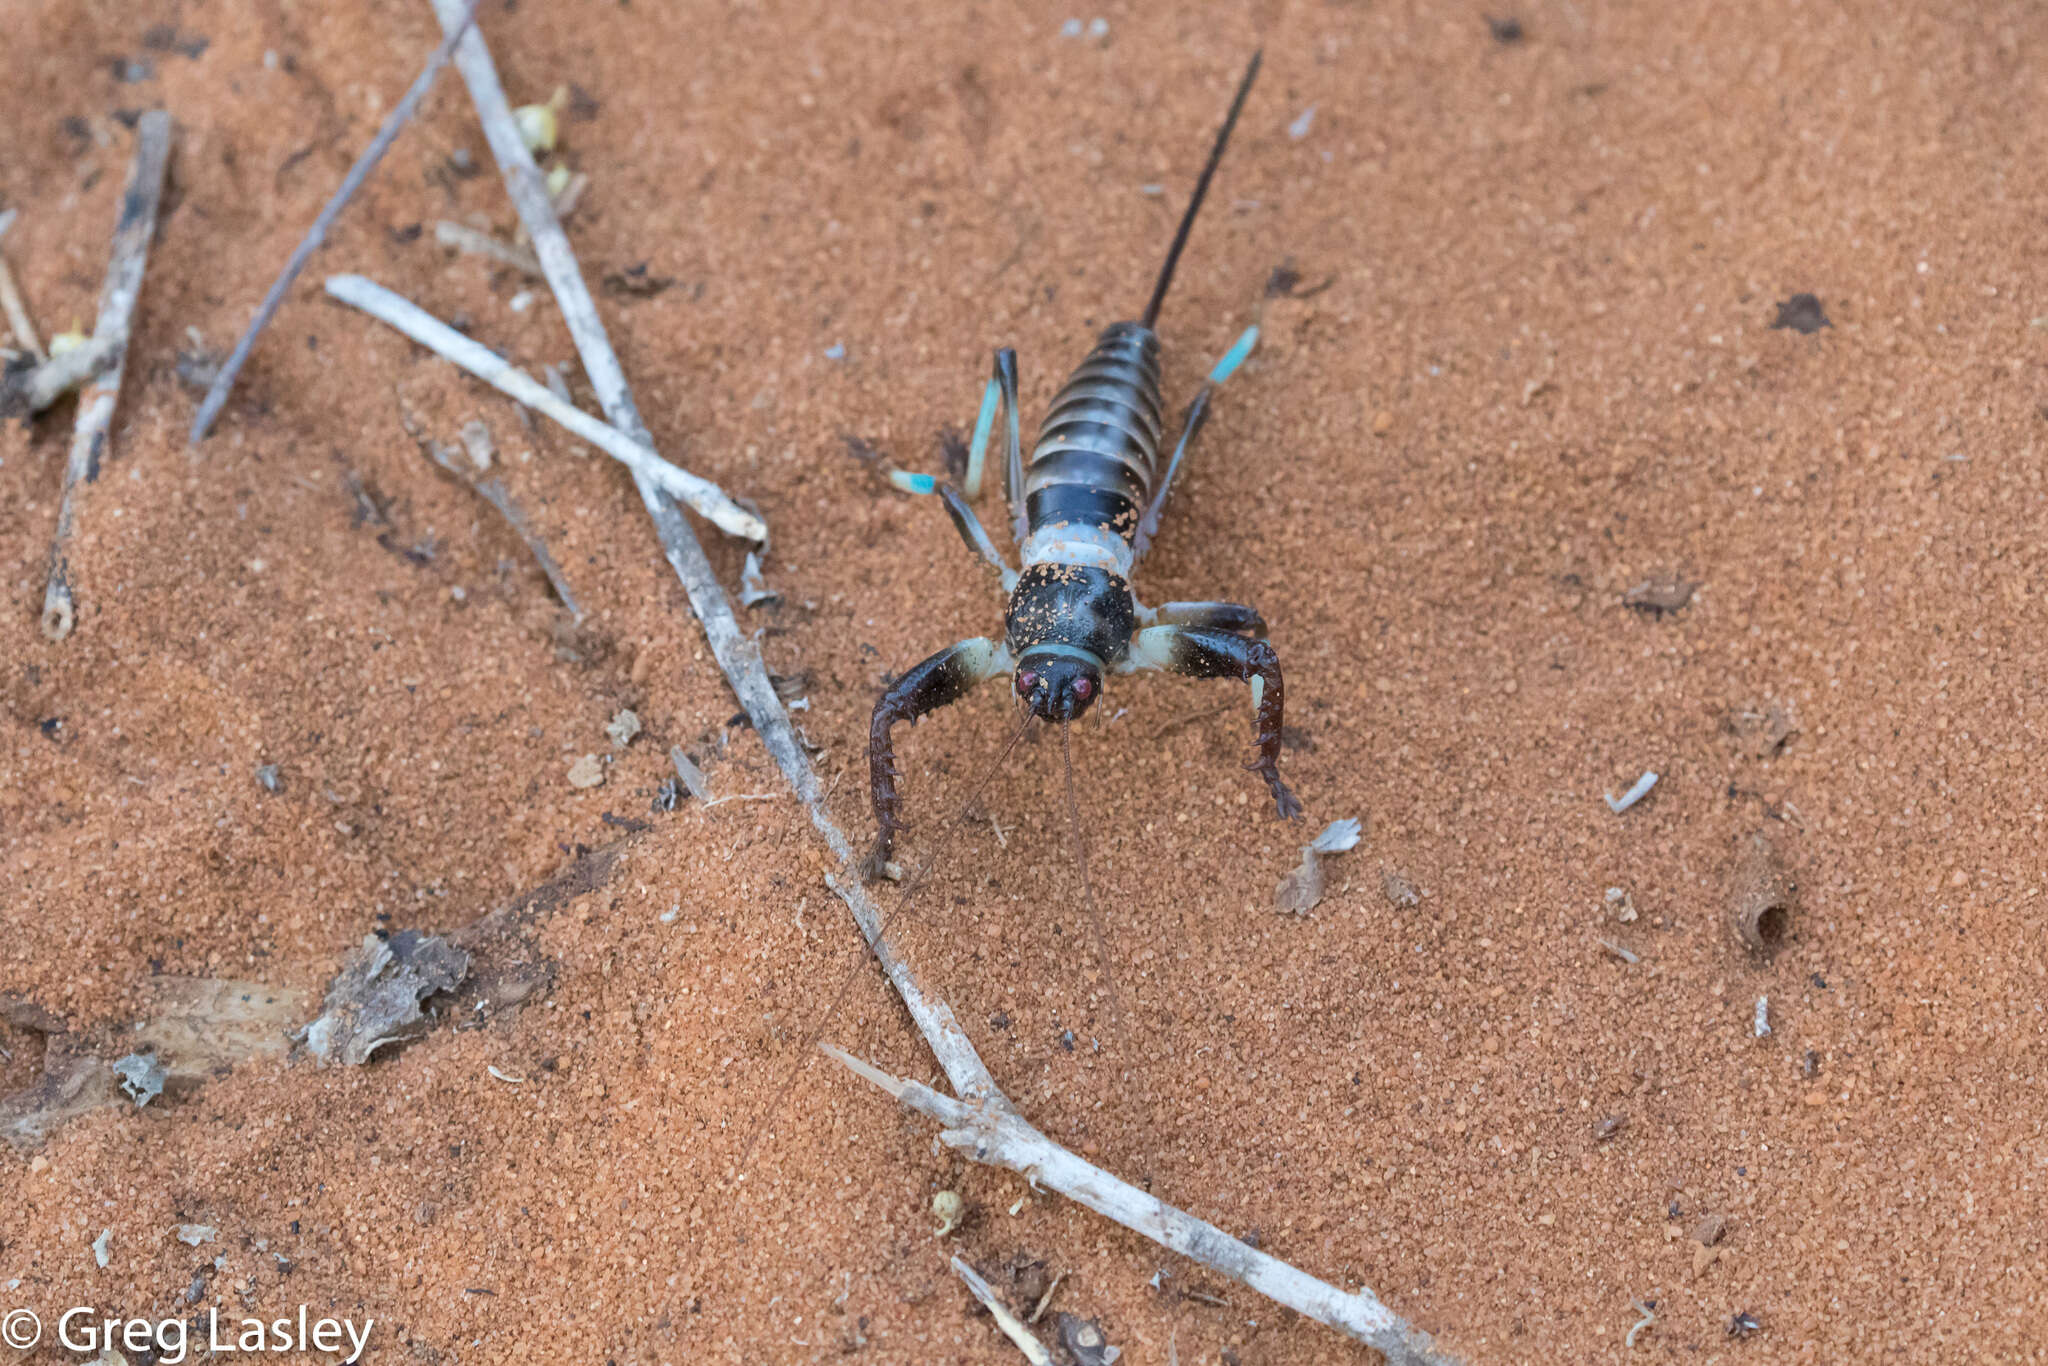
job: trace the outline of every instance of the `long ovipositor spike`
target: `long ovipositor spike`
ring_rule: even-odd
[[[981,490],[987,449],[1001,393],[999,382],[993,378],[987,383],[969,450],[967,467],[963,481],[965,493],[969,499],[978,498]]]
[[[1229,378],[1249,356],[1255,347],[1259,337],[1259,327],[1255,325],[1246,330],[1212,370],[1209,376],[1209,383],[1220,385]]]

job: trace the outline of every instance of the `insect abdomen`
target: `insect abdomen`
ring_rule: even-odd
[[[1028,460],[1025,475],[1026,509],[1030,534],[1025,555],[1027,563],[1054,557],[1033,552],[1078,539],[1105,542],[1112,536],[1129,546],[1155,482],[1161,433],[1159,343],[1156,333],[1139,323],[1117,322],[1104,330],[1092,351],[1055,397]]]

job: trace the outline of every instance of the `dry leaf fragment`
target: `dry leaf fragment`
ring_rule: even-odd
[[[1275,905],[1278,910],[1300,914],[1312,910],[1323,898],[1326,878],[1319,862],[1322,856],[1344,852],[1356,846],[1361,837],[1361,823],[1356,818],[1332,822],[1304,848],[1300,864],[1283,879],[1276,890]]]

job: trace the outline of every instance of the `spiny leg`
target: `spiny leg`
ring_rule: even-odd
[[[883,692],[872,714],[870,737],[871,798],[877,824],[876,844],[862,870],[870,881],[878,876],[893,853],[895,833],[909,827],[902,821],[891,729],[898,721],[916,721],[933,710],[954,703],[985,679],[1011,671],[1014,665],[1007,647],[985,638],[969,638],[917,664]]]
[[[1283,682],[1277,656],[1266,639],[1249,639],[1215,628],[1161,625],[1145,628],[1133,637],[1129,655],[1130,667],[1157,669],[1197,678],[1231,677],[1250,683],[1256,719],[1256,758],[1246,766],[1266,780],[1282,819],[1299,817],[1302,807],[1280,776],[1278,767],[1283,715]]]
[[[1138,525],[1134,543],[1134,557],[1142,558],[1157,533],[1168,494],[1191,446],[1208,418],[1210,400],[1215,388],[1228,379],[1242,364],[1256,344],[1260,329],[1255,325],[1247,330],[1217,364],[1187,410],[1178,440],[1156,490]]]
[[[1019,574],[1007,564],[962,494],[950,485],[942,485],[939,491],[946,510],[967,547],[986,561],[1002,575],[1004,591],[1009,592],[1015,585]]]
[[[1198,602],[1169,602],[1156,609],[1140,609],[1140,618],[1148,625],[1164,625],[1213,628],[1234,633],[1245,633],[1262,640],[1268,635],[1267,625],[1258,611],[1251,606],[1227,602],[1202,601]]]

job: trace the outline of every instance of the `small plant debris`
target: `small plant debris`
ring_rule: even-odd
[[[648,263],[643,262],[622,269],[609,272],[602,277],[602,287],[607,294],[616,297],[643,299],[655,297],[667,291],[677,283],[674,277],[650,275]]]
[[[622,749],[628,746],[634,737],[641,733],[642,725],[636,713],[628,709],[622,709],[614,715],[605,728],[606,734],[614,747]]]
[[[1302,915],[1313,909],[1323,898],[1327,878],[1321,866],[1321,857],[1350,850],[1358,844],[1361,836],[1361,822],[1355,818],[1332,822],[1304,848],[1299,865],[1282,879],[1276,891],[1275,909]]]
[[[708,804],[712,799],[708,780],[702,771],[679,747],[671,747],[670,758],[678,777],[691,796],[701,804]]]
[[[1831,328],[1832,324],[1817,296],[1811,293],[1798,293],[1776,304],[1777,313],[1769,325],[1773,330],[1790,329],[1809,336],[1824,327]]]
[[[1732,1315],[1727,1327],[1727,1335],[1732,1338],[1745,1338],[1761,1331],[1763,1325],[1754,1315],[1746,1311],[1739,1311]]]
[[[1729,906],[1730,922],[1738,938],[1752,953],[1765,954],[1777,949],[1789,933],[1797,892],[1797,883],[1767,843],[1758,838],[1737,870],[1734,894]]]
[[[1699,585],[1696,581],[1689,581],[1670,571],[1659,571],[1647,577],[1626,591],[1623,599],[1626,606],[1644,614],[1659,617],[1678,612],[1689,605]]]
[[[1645,771],[1627,791],[1617,798],[1610,793],[1605,795],[1606,802],[1613,814],[1620,815],[1641,801],[1654,788],[1660,777],[1655,771]]]
[[[567,780],[571,786],[581,789],[591,789],[602,785],[605,780],[604,766],[596,754],[587,753],[574,760],[567,771]]]
[[[210,47],[210,39],[203,35],[181,31],[176,25],[160,24],[151,27],[144,32],[142,42],[145,49],[161,53],[174,53],[196,61]]]
[[[162,1094],[168,1075],[162,1064],[153,1052],[143,1053],[131,1053],[117,1060],[111,1067],[119,1078],[122,1091],[140,1108]]]
[[[1723,718],[1723,729],[1731,738],[1739,751],[1751,758],[1766,759],[1777,757],[1799,729],[1797,718],[1789,704],[1773,701],[1732,711]]]
[[[195,393],[203,394],[210,389],[218,377],[224,357],[195,344],[192,348],[180,350],[176,355],[174,372],[179,382]]]
[[[1610,887],[1606,890],[1604,899],[1609,912],[1618,923],[1632,923],[1638,919],[1638,912],[1628,891],[1620,887]]]
[[[1381,891],[1386,900],[1397,909],[1411,909],[1419,904],[1419,893],[1415,886],[1401,873],[1384,865],[1380,871]]]
[[[104,1268],[109,1265],[110,1253],[111,1228],[105,1228],[90,1245],[97,1267]]]
[[[1628,1330],[1624,1340],[1625,1347],[1632,1349],[1636,1344],[1639,1335],[1656,1323],[1655,1301],[1631,1300],[1631,1308],[1640,1315],[1639,1321]]]
[[[216,1240],[218,1230],[215,1226],[193,1223],[179,1224],[174,1232],[178,1241],[194,1247]]]
[[[1121,1349],[1109,1344],[1098,1322],[1061,1311],[1056,1317],[1056,1339],[1079,1366],[1110,1366],[1121,1357]]]
[[[1304,277],[1290,259],[1274,267],[1270,272],[1264,288],[1264,297],[1268,299],[1286,298],[1297,300],[1308,300],[1330,288],[1335,281],[1335,275],[1328,276],[1318,283],[1306,289],[1300,288]]]
[[[1594,1135],[1596,1143],[1606,1143],[1619,1136],[1627,1127],[1629,1118],[1626,1112],[1603,1117],[1595,1126]]]
[[[306,1047],[321,1064],[362,1065],[377,1049],[418,1036],[429,1026],[421,1002],[454,989],[469,974],[470,956],[441,938],[406,929],[384,937],[372,932],[349,958],[330,986],[321,1016],[305,1029]]]
[[[749,610],[760,606],[780,603],[782,596],[780,592],[768,587],[765,582],[759,551],[749,551],[744,562],[741,581],[741,604]]]

